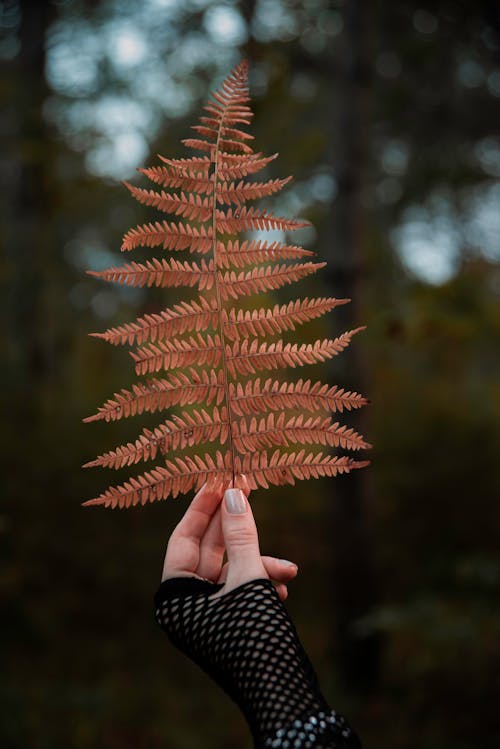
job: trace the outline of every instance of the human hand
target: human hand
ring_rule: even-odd
[[[265,578],[273,580],[280,599],[284,601],[288,596],[287,583],[298,574],[297,564],[270,556],[261,556],[258,535],[252,511],[248,499],[250,491],[245,475],[238,475],[234,486],[227,487],[222,481],[204,485],[195,496],[183,517],[174,530],[168,542],[162,574],[162,582],[168,578],[189,576],[224,585],[213,597],[221,596],[233,589],[251,580]],[[224,553],[227,552],[227,561],[224,565]]]

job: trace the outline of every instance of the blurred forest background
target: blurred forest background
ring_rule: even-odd
[[[245,54],[250,57],[256,150],[281,154],[268,176],[296,176],[277,204],[281,213],[309,218],[315,227],[296,237],[329,262],[328,270],[291,293],[336,293],[354,300],[328,317],[335,335],[354,322],[369,327],[330,368],[317,367],[303,374],[361,390],[372,402],[358,424],[374,446],[371,467],[351,477],[255,493],[253,503],[265,552],[298,561],[300,571],[287,603],[331,703],[348,716],[370,749],[497,749],[500,745],[500,502],[500,300],[500,7],[495,0],[288,0],[64,0],[0,1],[1,182],[2,398],[0,549],[1,630],[0,743],[2,749],[228,749],[251,746],[246,727],[236,708],[197,669],[174,651],[154,622],[152,604],[168,536],[186,506],[185,498],[130,511],[81,510],[80,504],[117,479],[113,472],[81,470],[81,464],[135,436],[144,420],[84,425],[81,421],[116,390],[135,381],[128,353],[86,335],[159,308],[158,295],[97,282],[84,274],[120,261],[120,236],[134,224],[157,217],[134,202],[118,181],[135,178],[135,167],[156,163],[155,154],[188,155],[181,144],[209,92]],[[308,340],[326,330],[313,323],[297,331]]]

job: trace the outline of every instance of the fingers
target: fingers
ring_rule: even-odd
[[[225,549],[223,534],[222,532],[220,507],[218,507],[211,519],[209,526],[201,540],[200,547],[199,563],[197,573],[200,576],[215,581],[219,578],[221,570]],[[247,478],[244,474],[236,474],[235,479],[235,486],[241,488],[244,493],[248,497],[250,493],[250,489]],[[232,481],[230,486],[233,486]]]
[[[298,572],[298,568],[296,564],[287,560],[277,558],[269,556],[263,556],[262,561],[269,577],[278,582],[286,583],[295,578]]]
[[[288,595],[288,590],[286,585],[282,584],[275,584],[275,587],[279,597],[282,602],[283,602],[287,599]]]
[[[220,574],[225,550],[221,524],[220,504],[212,517],[207,530],[202,538],[199,549],[199,560],[198,567],[196,571],[199,576],[216,582]]]
[[[252,511],[247,498],[241,489],[231,488],[226,490],[221,506],[221,512],[222,530],[229,564],[226,585],[226,592],[249,580],[268,577],[261,558],[257,531]]]
[[[200,541],[209,527],[212,518],[221,501],[223,491],[225,487],[221,481],[203,485],[193,499],[185,514],[174,530],[169,540],[164,563],[162,579],[182,574],[194,574],[199,564],[200,554]]]
[[[297,565],[289,561],[269,556],[262,556],[261,559],[268,576],[272,579],[279,596],[282,601],[286,600],[288,594],[287,583],[296,577],[298,570]],[[227,579],[229,567],[227,562],[222,568],[218,581],[220,583],[225,583]]]

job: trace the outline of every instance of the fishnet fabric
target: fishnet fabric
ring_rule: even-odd
[[[315,672],[299,640],[296,630],[271,581],[267,579],[252,580],[219,597],[213,596],[222,586],[194,578],[180,577],[164,581],[155,596],[156,618],[173,643],[215,680],[240,707],[251,729],[256,749],[362,749],[359,741],[343,717],[332,710],[321,693]]]

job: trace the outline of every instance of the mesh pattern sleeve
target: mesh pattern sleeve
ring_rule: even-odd
[[[250,727],[256,749],[362,749],[359,740],[342,716],[332,710],[321,693],[315,672],[301,644],[294,626],[271,581],[267,579],[252,580],[219,597],[212,596],[223,586],[188,577],[179,577],[164,581],[155,596],[156,618],[173,643],[215,680],[240,707]]]

